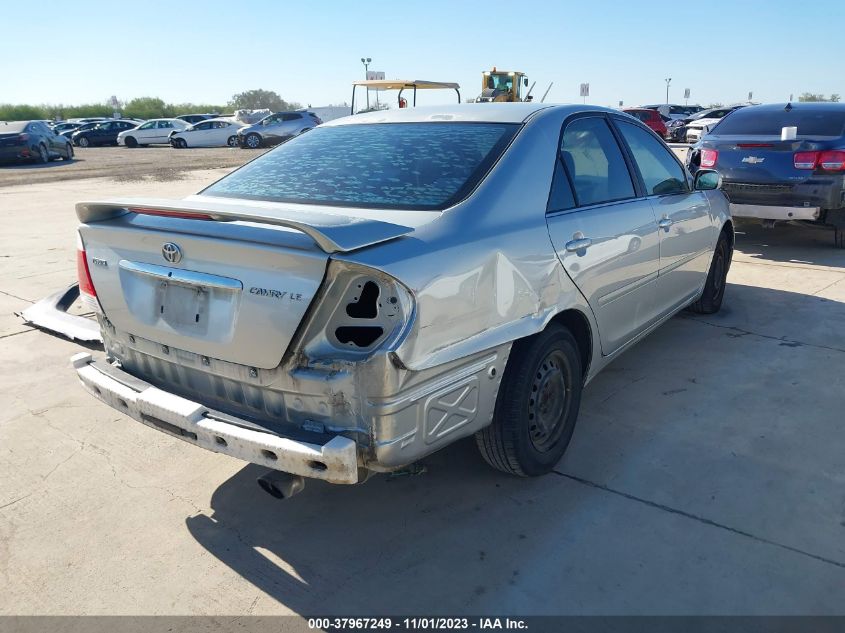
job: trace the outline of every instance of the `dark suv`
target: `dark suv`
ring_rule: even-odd
[[[688,155],[688,167],[694,172],[699,168],[716,169],[722,177],[721,188],[730,200],[732,216],[743,218],[757,218],[770,225],[777,221],[802,220],[832,226],[835,231],[835,245],[845,249],[845,103],[788,103],[751,106],[736,111],[723,119],[691,149]]]

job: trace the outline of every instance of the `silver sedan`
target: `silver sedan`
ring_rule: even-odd
[[[511,103],[380,111],[329,122],[255,160],[186,200],[124,199],[79,203],[81,289],[100,315],[107,356],[105,363],[82,354],[73,361],[83,384],[97,397],[142,422],[200,446],[269,467],[278,474],[265,488],[282,496],[298,489],[302,476],[342,483],[362,482],[369,472],[401,468],[462,437],[475,435],[482,455],[493,467],[515,475],[536,476],[552,470],[572,438],[584,386],[622,352],[684,308],[707,314],[720,310],[735,239],[731,218],[716,172],[700,170],[693,179],[662,140],[639,121],[618,111],[588,106]]]

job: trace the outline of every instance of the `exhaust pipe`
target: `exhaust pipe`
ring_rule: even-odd
[[[270,470],[266,473],[257,479],[257,482],[264,491],[276,498],[281,499],[289,498],[302,491],[305,485],[305,479],[301,476],[274,470]]]

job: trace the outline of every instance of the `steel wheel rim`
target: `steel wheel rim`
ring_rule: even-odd
[[[563,432],[569,409],[571,398],[564,371],[566,364],[564,354],[559,350],[553,350],[546,355],[536,368],[532,381],[528,405],[528,427],[529,437],[536,450],[540,452],[547,452],[556,444]]]

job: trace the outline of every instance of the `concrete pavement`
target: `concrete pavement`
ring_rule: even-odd
[[[224,172],[192,172],[176,182],[116,182],[99,179],[0,188],[4,226],[0,246],[0,614],[322,614],[326,613],[643,614],[845,614],[845,457],[842,420],[845,365],[845,252],[833,250],[830,233],[801,227],[741,228],[723,312],[712,316],[680,315],[612,364],[587,388],[572,445],[554,475],[521,481],[489,470],[468,440],[427,459],[425,475],[394,478],[379,476],[355,488],[308,482],[304,493],[285,503],[270,498],[253,482],[262,469],[206,452],[131,421],[84,393],[67,361],[81,346],[25,326],[12,314],[75,278],[73,201],[110,195],[185,196]]]

